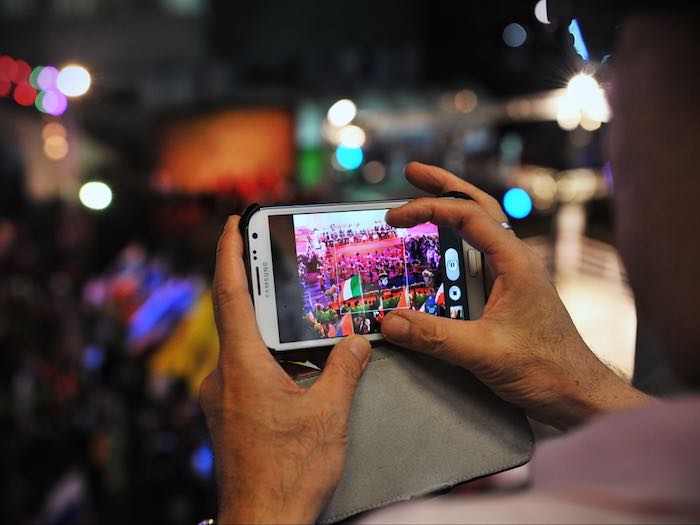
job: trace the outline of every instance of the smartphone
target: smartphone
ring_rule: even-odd
[[[475,319],[482,314],[485,298],[482,254],[462,240],[456,231],[427,223],[410,228],[393,228],[384,221],[388,209],[405,204],[405,200],[289,206],[251,207],[242,215],[241,228],[245,243],[245,263],[257,321],[263,339],[269,348],[278,352],[334,345],[340,338],[352,334],[362,334],[370,340],[382,340],[380,328],[383,317],[394,309],[409,308],[454,319]]]

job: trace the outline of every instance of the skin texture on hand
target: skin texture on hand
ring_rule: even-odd
[[[426,222],[457,229],[465,240],[485,254],[489,270],[494,278],[493,287],[481,318],[473,321],[452,320],[410,310],[398,310],[387,315],[382,324],[382,332],[387,340],[401,346],[431,355],[466,368],[502,398],[524,408],[531,417],[563,430],[583,422],[596,414],[654,401],[623,381],[597,359],[581,338],[559,297],[539,256],[513,234],[498,223],[508,220],[496,200],[474,186],[439,168],[413,162],[406,167],[406,177],[413,185],[436,195],[449,191],[461,191],[471,196],[475,201],[432,198],[417,199],[387,213],[387,222],[396,227],[409,227]]]
[[[310,523],[314,521],[337,485],[343,469],[348,440],[347,427],[354,391],[370,357],[370,345],[362,336],[347,337],[333,349],[321,376],[310,389],[302,389],[292,381],[273,358],[261,339],[248,289],[243,261],[243,242],[238,229],[239,217],[233,216],[229,220],[219,242],[214,288],[214,304],[220,347],[218,367],[205,379],[200,388],[200,400],[205,414],[213,445],[219,502],[218,523]]]

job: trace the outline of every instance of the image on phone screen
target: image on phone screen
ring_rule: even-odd
[[[388,209],[313,213],[269,216],[270,226],[280,342],[328,338],[359,334],[379,333],[383,316],[395,309],[415,309],[434,315],[446,315],[446,301],[443,279],[441,240],[449,233],[430,223],[421,224],[411,228],[393,228],[383,220]]]

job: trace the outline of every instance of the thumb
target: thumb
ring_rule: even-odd
[[[323,393],[324,397],[331,398],[343,405],[349,410],[357,384],[368,363],[372,349],[367,339],[358,335],[354,335],[344,338],[332,350],[321,375],[312,388]]]
[[[404,348],[427,354],[451,363],[467,367],[472,360],[473,341],[479,340],[475,333],[478,321],[469,321],[449,319],[411,310],[395,310],[386,316],[382,322],[381,329],[383,335],[386,340]]]

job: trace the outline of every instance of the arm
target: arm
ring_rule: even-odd
[[[474,186],[439,168],[411,162],[406,169],[406,176],[415,186],[435,194],[451,191],[461,191],[471,196],[475,201],[429,198],[417,199],[387,213],[387,222],[396,227],[410,227],[427,221],[457,229],[467,241],[485,254],[489,269],[494,277],[493,287],[481,319],[473,321],[456,321],[408,310],[395,311],[386,316],[381,330],[387,340],[410,349],[430,354],[468,369],[502,398],[522,407],[534,418],[563,430],[583,422],[600,413],[652,402],[650,398],[623,381],[599,360],[582,340],[559,297],[539,256],[514,235],[499,224],[507,219],[496,200]]]

